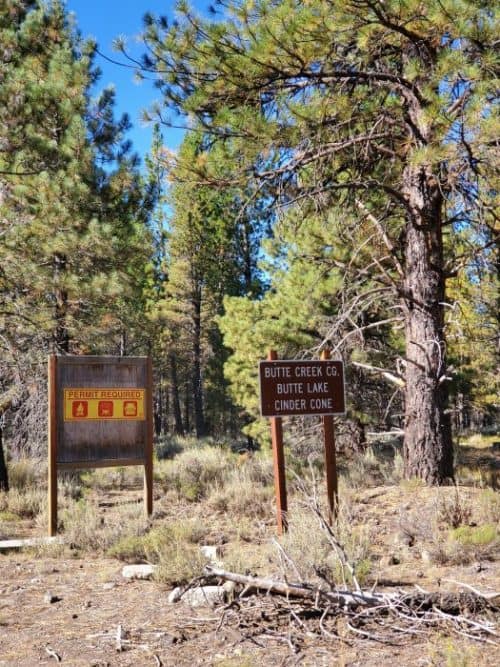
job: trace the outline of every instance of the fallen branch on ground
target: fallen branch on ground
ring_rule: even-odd
[[[323,598],[331,603],[346,607],[357,607],[363,605],[376,606],[382,603],[386,597],[389,597],[394,594],[374,594],[368,591],[349,591],[341,590],[332,592],[305,584],[294,584],[266,578],[249,576],[227,571],[218,567],[207,565],[204,570],[205,574],[243,585],[250,590],[263,590],[269,593],[275,593],[290,597],[306,598],[310,599]]]
[[[52,649],[48,646],[47,647],[46,645],[45,650],[48,655],[56,660],[56,662],[61,662],[61,657]]]
[[[475,590],[452,592],[429,592],[421,590],[392,593],[358,590],[351,591],[346,589],[330,590],[305,583],[293,583],[262,577],[255,577],[225,570],[208,564],[205,569],[206,578],[231,581],[243,587],[245,596],[252,591],[258,596],[264,592],[267,597],[274,595],[284,597],[288,610],[290,624],[294,626],[296,632],[305,632],[303,618],[319,617],[320,621],[320,630],[323,637],[331,634],[325,627],[325,618],[345,615],[348,619],[347,626],[352,632],[376,641],[393,642],[395,638],[405,638],[424,634],[430,630],[438,628],[474,640],[496,645],[500,643],[500,637],[491,616],[500,610],[494,603],[499,594],[485,594]],[[244,605],[243,592],[238,599],[238,605]]]

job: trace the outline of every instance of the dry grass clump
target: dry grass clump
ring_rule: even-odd
[[[272,486],[274,482],[273,462],[271,456],[257,455],[251,456],[241,455],[236,458],[237,464],[237,469],[240,473],[244,473],[245,477],[255,485],[266,486]]]
[[[105,514],[94,505],[84,500],[70,504],[68,508],[61,513],[62,518],[60,527],[65,533],[65,538],[72,548],[80,551],[105,552],[114,544],[128,536],[140,536],[146,532],[148,524],[141,504],[126,505],[115,507],[113,513]]]
[[[100,491],[111,490],[122,490],[128,488],[135,488],[143,484],[143,466],[123,466],[125,467],[103,468],[99,468],[89,471],[79,473],[80,480],[85,487]]]
[[[9,463],[9,479],[10,489],[8,493],[0,493],[0,512],[6,513],[11,517],[26,519],[37,519],[37,524],[41,523],[39,518],[46,515],[47,497],[47,473],[46,464],[36,460],[23,459]],[[62,507],[69,499],[75,500],[81,498],[82,490],[78,473],[61,473],[58,480],[59,494],[59,502]]]
[[[8,493],[3,493],[0,502],[0,506],[4,508],[3,510],[13,514],[21,518],[33,519],[42,512],[47,502],[46,491],[36,486],[32,486],[21,489],[11,488]]]
[[[471,519],[473,510],[471,504],[465,496],[460,494],[458,487],[455,487],[455,491],[452,497],[447,500],[444,494],[438,495],[437,517],[438,521],[454,528],[467,524]]]
[[[500,524],[500,493],[492,489],[486,489],[482,490],[478,499],[478,519],[486,523],[491,522],[496,524]]]
[[[214,661],[214,667],[255,667],[255,657],[250,655],[238,655],[240,656],[219,657],[215,656]]]
[[[230,471],[234,468],[236,457],[219,447],[204,446],[199,448],[192,448],[184,451],[174,459],[160,462],[157,476],[166,490],[175,489],[180,499],[184,499],[191,502],[197,502],[207,497],[213,487],[223,487],[230,476]]]
[[[477,561],[493,559],[498,552],[499,543],[498,524],[498,518],[500,511],[500,501],[493,490],[483,490],[479,492],[472,489],[460,489],[457,485],[453,490],[442,488],[436,490],[433,527],[431,538],[430,554],[433,561],[441,565],[464,565]]]
[[[206,501],[211,509],[221,512],[228,512],[237,516],[254,516],[261,517],[268,516],[271,510],[271,505],[273,478],[272,461],[267,457],[233,453],[229,450],[219,446],[205,445],[186,449],[173,459],[158,462],[155,476],[166,492],[175,491],[178,500],[186,500],[190,502]]]
[[[234,466],[226,470],[226,478],[223,484],[213,487],[207,501],[208,506],[216,511],[230,514],[236,517],[269,518],[274,512],[273,502],[274,496],[272,469],[266,460],[251,458],[247,459],[239,458]]]
[[[209,528],[198,519],[173,522],[150,532],[144,539],[144,544],[147,560],[158,565],[155,576],[158,581],[171,585],[178,585],[186,583],[202,573],[206,560],[200,550],[200,543],[207,534]]]
[[[187,442],[185,438],[181,438],[177,436],[164,435],[160,437],[155,447],[155,451],[156,457],[160,460],[169,459],[173,458],[189,447],[192,443]]]
[[[229,449],[229,446],[224,442],[216,440],[209,436],[202,438],[197,438],[194,436],[167,435],[160,436],[155,445],[155,452],[156,458],[160,461],[167,459],[172,459],[186,451],[191,450],[201,450],[207,448],[214,448]]]
[[[221,488],[214,489],[208,498],[207,503],[210,508],[219,512],[228,513],[232,516],[237,517],[246,516],[254,518],[267,518],[271,516],[274,511],[273,505],[274,493],[271,487],[254,486],[250,480],[244,478],[242,479],[235,478]]]
[[[344,475],[350,487],[357,490],[365,488],[368,486],[377,486],[392,479],[392,471],[391,462],[382,458],[377,457],[373,448],[368,448],[361,454],[356,456],[349,462],[349,466]]]
[[[243,531],[243,537],[238,534],[238,538],[232,541],[224,547],[223,558],[224,568],[230,571],[245,573],[258,574],[264,576],[274,575],[273,570],[277,570],[276,553],[276,547],[274,543],[268,539],[260,541],[255,538],[255,525],[254,527],[254,538],[249,541]]]
[[[128,562],[149,562],[157,565],[155,577],[160,582],[171,585],[184,584],[202,573],[206,560],[200,550],[200,546],[207,534],[209,528],[197,518],[172,522],[142,534],[128,534],[119,539],[107,549],[107,555]]]
[[[450,537],[464,546],[470,546],[474,547],[491,545],[497,541],[498,537],[498,531],[497,526],[490,524],[479,526],[462,526],[450,532]]]
[[[372,538],[369,528],[364,524],[355,524],[349,507],[341,503],[338,516],[332,527],[333,540],[321,525],[318,517],[310,507],[304,506],[289,513],[289,530],[282,540],[284,552],[281,556],[281,563],[286,576],[296,578],[298,574],[303,581],[313,581],[324,580],[337,584],[352,584],[351,568],[359,583],[364,583],[371,569],[371,550]]]
[[[431,553],[435,562],[444,565],[466,565],[476,561],[493,560],[497,554],[500,542],[497,525],[489,524],[479,526],[463,526],[450,530],[446,538],[437,539],[435,548]]]
[[[425,662],[431,667],[475,667],[491,665],[489,658],[482,655],[482,649],[475,646],[465,645],[462,643],[457,644],[456,639],[438,636],[429,652],[428,660]]]
[[[47,471],[47,465],[46,461],[30,459],[21,459],[16,461],[9,461],[8,466],[9,485],[11,489],[15,489],[21,491],[28,488],[39,486],[41,482],[46,485]]]
[[[19,516],[8,510],[2,509],[1,508],[5,506],[3,505],[2,500],[2,496],[0,496],[0,516],[0,522],[14,522],[19,520]]]
[[[482,561],[493,560],[498,553],[498,536],[492,543],[475,545],[469,544],[465,544],[453,538],[453,534],[450,534],[448,540],[438,539],[429,552],[432,561],[438,565],[455,566],[460,566]],[[481,537],[477,539],[488,539],[490,536],[488,532],[487,538]]]
[[[463,440],[462,444],[468,446],[482,449],[490,447],[499,439],[499,434],[495,432],[491,434],[481,433],[476,433],[471,435]]]
[[[108,548],[106,554],[109,556],[128,563],[139,563],[147,561],[147,555],[144,535],[136,535],[132,534],[121,537],[113,544]]]

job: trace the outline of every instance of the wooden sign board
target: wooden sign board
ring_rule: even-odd
[[[275,417],[311,415],[332,415],[345,413],[344,372],[342,362],[329,360],[311,361],[279,360],[281,361],[261,361],[259,367],[261,410],[262,417]]]
[[[145,465],[145,490],[146,510],[149,515],[152,510],[152,369],[150,357],[58,356],[50,356],[49,361],[49,488],[49,501],[51,505],[49,533],[55,534],[57,503],[57,470],[136,465]]]
[[[325,452],[325,467],[329,513],[328,517],[330,524],[337,511],[338,486],[333,415],[345,413],[344,371],[342,362],[330,360],[329,350],[324,349],[320,361],[278,360],[276,351],[270,349],[267,361],[260,362],[259,369],[262,416],[270,417],[277,516],[277,526],[278,534],[282,534],[287,527],[287,500],[282,423],[282,416],[322,415]]]

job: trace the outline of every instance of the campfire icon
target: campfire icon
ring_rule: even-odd
[[[127,417],[133,417],[137,416],[137,401],[125,401],[124,404],[123,408],[124,416]]]
[[[88,401],[74,401],[72,404],[72,416],[75,418],[86,418],[88,415]]]

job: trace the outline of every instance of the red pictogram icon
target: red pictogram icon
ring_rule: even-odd
[[[75,418],[86,418],[88,415],[88,401],[72,401],[72,416]]]
[[[111,401],[99,401],[98,406],[98,416],[101,417],[112,417],[113,415],[113,402]]]
[[[125,417],[133,417],[137,416],[137,401],[125,401],[124,404],[123,408],[123,412]]]

